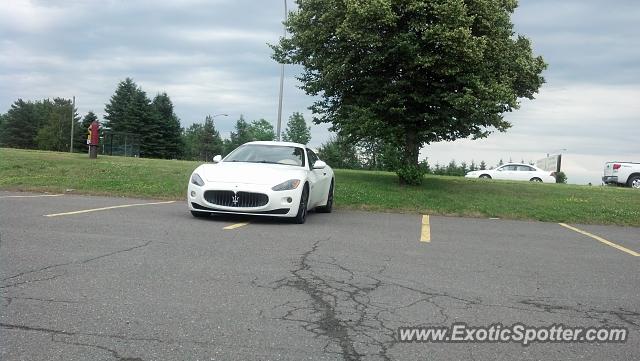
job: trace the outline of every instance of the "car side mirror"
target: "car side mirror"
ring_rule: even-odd
[[[324,169],[327,165],[324,161],[318,160],[314,163],[313,168],[314,169]]]
[[[221,155],[217,155],[213,157],[213,163],[218,163],[222,160],[222,156]]]

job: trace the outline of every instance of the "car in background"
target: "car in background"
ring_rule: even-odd
[[[214,164],[203,164],[194,170],[189,180],[187,199],[188,207],[194,217],[206,217],[213,213],[230,214],[259,215],[290,218],[296,223],[305,223],[307,211],[315,208],[319,212],[328,213],[332,211],[335,182],[333,170],[310,149],[300,143],[261,141],[245,143],[234,150],[223,159],[219,155],[213,158]]]
[[[468,172],[464,177],[471,178],[492,179],[507,180],[526,181],[550,183],[555,183],[556,181],[555,172],[546,171],[531,165],[520,163],[508,163],[495,169],[487,170],[479,170]]]
[[[612,184],[630,187],[636,189],[640,189],[640,163],[626,162],[606,162],[604,168],[604,173],[602,179],[605,184]]]

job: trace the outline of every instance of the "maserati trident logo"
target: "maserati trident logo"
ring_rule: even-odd
[[[239,202],[239,198],[236,191],[235,193],[234,191],[234,196],[232,198],[232,202],[234,206],[237,206]]]

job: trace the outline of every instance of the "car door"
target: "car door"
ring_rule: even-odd
[[[308,178],[310,186],[310,196],[309,203],[312,207],[316,205],[323,200],[325,195],[328,191],[328,183],[327,181],[328,177],[327,173],[325,169],[313,169],[313,166],[317,160],[319,160],[318,156],[311,150],[307,148],[307,157],[309,170],[309,176]]]
[[[538,177],[537,173],[534,168],[531,167],[526,165],[522,165],[518,166],[519,179],[521,180],[525,180],[527,181],[533,178]]]
[[[495,177],[492,178],[505,180],[509,179],[513,179],[514,175],[514,171],[512,167],[508,165],[504,165],[496,169],[495,173],[494,171]]]

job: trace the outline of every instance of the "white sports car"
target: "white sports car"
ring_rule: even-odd
[[[314,208],[318,211],[328,213],[332,211],[335,180],[333,170],[312,151],[302,144],[286,142],[261,142],[248,142],[237,148],[223,159],[219,156],[214,157],[213,164],[204,164],[195,169],[190,178],[187,199],[189,209],[194,217],[203,217],[215,213],[255,215],[264,215],[280,217],[290,217],[297,223],[305,223],[307,211]]]
[[[496,179],[509,180],[516,180],[537,182],[552,183],[556,183],[555,172],[548,172],[528,164],[516,163],[510,163],[491,170],[480,170],[468,172],[464,177],[471,178]]]

